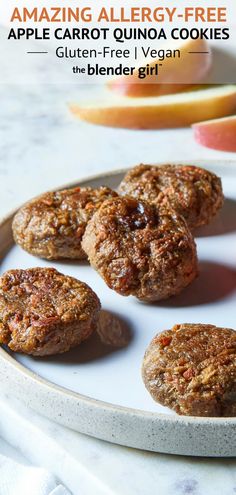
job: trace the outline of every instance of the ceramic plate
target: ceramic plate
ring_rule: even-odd
[[[234,456],[236,452],[236,418],[207,418],[181,417],[154,402],[143,385],[140,369],[144,351],[154,335],[179,323],[189,322],[214,324],[220,326],[236,328],[235,314],[236,290],[236,163],[218,162],[197,162],[202,166],[214,171],[221,176],[226,199],[223,210],[209,227],[205,227],[197,232],[197,244],[200,267],[200,276],[193,284],[178,296],[155,304],[140,303],[133,297],[124,298],[109,289],[95,271],[85,262],[50,262],[33,257],[13,244],[11,233],[12,214],[2,222],[0,228],[1,273],[9,269],[42,266],[54,266],[58,270],[88,283],[100,297],[103,309],[111,314],[114,320],[118,320],[122,330],[117,343],[121,346],[112,346],[101,342],[96,334],[79,347],[63,355],[45,358],[33,358],[11,353],[4,349],[0,349],[0,369],[2,386],[40,413],[75,430],[109,441],[133,447],[161,452],[190,455],[219,456]],[[125,172],[120,172],[94,177],[78,184],[95,187],[101,184],[116,188]]]

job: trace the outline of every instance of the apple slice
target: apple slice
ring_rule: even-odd
[[[201,39],[191,40],[191,39],[181,43],[179,42],[173,44],[173,46],[167,46],[167,49],[176,50],[180,50],[181,58],[169,57],[165,57],[163,61],[156,59],[150,61],[144,60],[139,66],[145,66],[149,63],[150,68],[155,67],[157,63],[163,64],[160,68],[158,76],[154,75],[147,76],[144,80],[139,78],[139,67],[134,71],[133,75],[127,76],[122,76],[111,79],[107,84],[109,88],[124,96],[135,97],[155,96],[175,93],[186,90],[202,82],[210,70],[212,63],[212,52],[207,42]]]
[[[194,136],[197,142],[206,147],[218,150],[236,152],[236,115],[225,118],[201,122],[192,126],[194,131]]]
[[[70,104],[70,109],[75,115],[81,119],[95,124],[116,127],[120,127],[134,129],[155,129],[184,127],[200,121],[218,118],[235,113],[236,109],[236,85],[227,85],[191,92],[181,93],[173,95],[145,98],[134,98],[118,97],[107,90],[101,100],[78,103]]]

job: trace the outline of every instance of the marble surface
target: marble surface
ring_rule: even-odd
[[[141,162],[152,162],[177,160],[208,159],[235,159],[236,155],[232,153],[222,153],[202,148],[195,143],[190,129],[162,131],[133,131],[96,127],[76,120],[70,114],[67,103],[80,97],[87,89],[81,87],[46,83],[48,71],[43,67],[43,84],[37,83],[37,77],[32,85],[13,85],[0,84],[1,113],[0,120],[0,183],[1,187],[0,210],[1,217],[31,197],[41,192],[96,173],[129,166]],[[155,454],[133,450],[109,444],[77,434],[53,423],[39,416],[1,395],[0,408],[0,451],[8,450],[9,455],[24,456],[32,463],[43,466],[52,471],[71,489],[74,495],[106,494],[145,495],[158,492],[162,495],[232,495],[236,492],[235,460],[220,460],[188,458]],[[4,440],[14,447],[14,452],[5,444]],[[35,69],[40,79],[40,64]]]
[[[80,87],[57,85],[8,86],[0,84],[1,115],[0,120],[0,179],[1,189],[0,212],[1,216],[31,197],[50,188],[54,188],[89,175],[114,169],[127,167],[141,162],[148,163],[153,163],[161,161],[203,159],[235,159],[236,153],[226,153],[212,150],[202,147],[194,142],[191,129],[186,129],[155,131],[135,131],[94,126],[75,119],[70,113],[67,106],[68,102],[81,98],[84,89]]]
[[[32,411],[27,410],[24,406],[3,395],[0,401],[0,435],[10,444],[14,445],[20,453],[32,463],[50,470],[71,490],[73,495],[150,495],[151,493],[163,495],[232,495],[236,493],[236,459],[213,459],[173,456],[144,452],[114,445],[76,433],[41,417]]]

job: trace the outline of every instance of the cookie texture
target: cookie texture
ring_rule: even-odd
[[[180,165],[178,166],[169,164],[161,166],[144,165],[142,164],[131,169],[125,176],[120,185],[118,190],[120,194],[129,195],[139,199],[148,201],[156,205],[169,203],[172,208],[179,214],[185,218],[190,228],[192,229],[209,223],[223,205],[223,194],[220,178],[213,173],[199,167],[188,165]]]
[[[0,343],[5,344],[13,351],[39,356],[43,356],[65,352],[87,339],[96,327],[100,308],[100,300],[88,285],[74,278],[62,274],[52,268],[32,268],[24,270],[12,270],[8,271],[0,277]]]
[[[76,187],[76,188],[53,192],[48,192],[29,202],[20,209],[15,216],[13,222],[13,234],[15,242],[28,252],[39,257],[49,259],[69,258],[74,259],[82,259],[87,258],[81,247],[81,242],[84,231],[88,221],[96,210],[102,203],[105,199],[116,197],[117,193],[106,187],[101,187],[97,189]]]
[[[121,197],[105,201],[89,222],[83,238],[82,246],[88,257],[91,264],[100,274],[110,288],[125,296],[133,295],[144,301],[156,301],[177,294],[191,282],[197,276],[197,258],[194,240],[187,226],[185,220],[168,207],[157,207],[148,203],[128,197]]]
[[[179,414],[194,416],[236,416],[236,331],[205,324],[180,324],[155,336],[151,342],[145,354],[142,369],[142,375],[146,388],[157,402],[174,410]]]

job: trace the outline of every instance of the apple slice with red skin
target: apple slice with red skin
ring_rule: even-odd
[[[197,123],[192,126],[194,131],[194,136],[197,142],[202,145],[206,147],[218,150],[232,152],[236,152],[236,114],[234,116]]]
[[[162,63],[158,77],[155,75],[149,75],[144,79],[140,79],[138,75],[139,68],[135,69],[133,75],[116,77],[107,82],[108,88],[121,95],[132,97],[144,97],[157,96],[176,93],[190,89],[204,81],[212,65],[212,53],[211,49],[206,41],[201,39],[191,40],[191,39],[183,42],[173,43],[172,47],[166,47],[175,50],[180,50],[181,58],[165,57],[163,61],[157,59],[151,60],[146,60],[138,66],[149,64],[150,68],[154,67],[158,63]]]
[[[101,98],[71,104],[70,109],[74,115],[85,121],[95,124],[116,127],[120,127],[132,129],[157,129],[183,127],[189,126],[194,123],[223,117],[230,115],[236,112],[236,85],[228,85],[190,92],[147,98],[130,98],[118,96],[109,92],[101,92]]]

